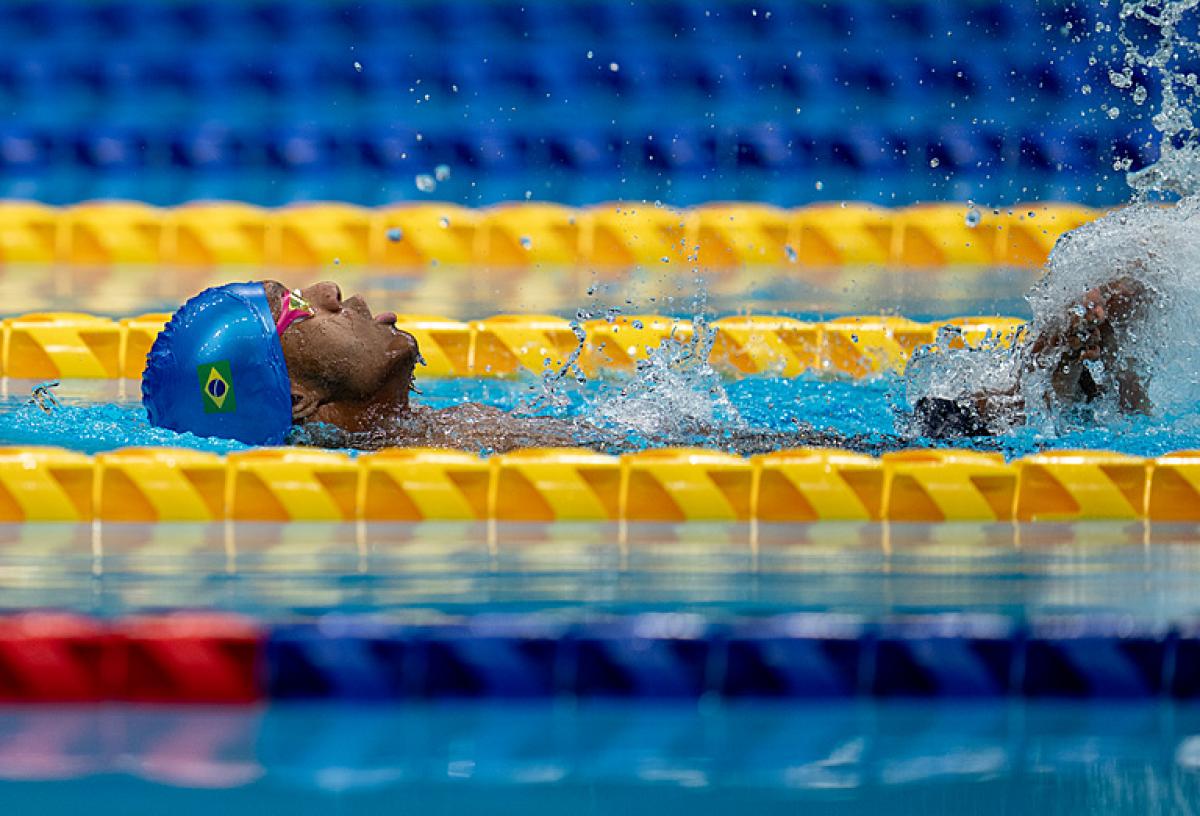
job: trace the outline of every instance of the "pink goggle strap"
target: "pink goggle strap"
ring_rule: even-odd
[[[277,333],[280,337],[293,323],[313,316],[314,311],[305,301],[297,296],[296,300],[302,305],[298,308],[292,306],[293,293],[289,291],[283,294],[281,298],[281,305],[280,316],[276,324]]]

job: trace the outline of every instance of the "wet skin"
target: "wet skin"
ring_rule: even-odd
[[[1019,374],[1022,378],[1045,372],[1049,372],[1049,390],[1044,396],[1046,403],[1063,407],[1090,402],[1115,388],[1118,406],[1125,413],[1148,413],[1152,407],[1146,391],[1143,375],[1134,362],[1121,352],[1117,332],[1129,329],[1145,319],[1151,298],[1146,286],[1132,276],[1124,275],[1083,294],[1068,312],[1022,346]],[[978,393],[965,404],[946,406],[943,399],[917,405],[918,421],[926,429],[942,427],[948,429],[945,434],[929,433],[934,436],[976,436],[993,434],[993,427],[1023,423],[1026,407],[1019,380],[1010,391]],[[1096,381],[1086,365],[1098,361],[1111,376],[1103,384]],[[944,416],[932,417],[938,410],[950,412],[950,421]]]
[[[614,453],[628,448],[628,442],[618,435],[598,429],[585,422],[542,417],[520,417],[487,405],[465,404],[435,411],[410,401],[420,352],[415,337],[395,326],[395,313],[373,314],[359,295],[344,298],[336,283],[321,282],[299,290],[316,313],[291,324],[280,338],[291,381],[294,424],[308,426],[308,441],[317,444],[371,448],[390,446],[423,446],[494,452],[531,447],[589,447]],[[695,428],[696,437],[711,436],[711,444],[748,454],[801,446],[835,446],[874,451],[897,446],[898,441],[878,438],[848,438],[804,426],[789,432]],[[274,316],[278,320],[287,288],[277,280],[262,282]],[[680,444],[685,441],[664,439],[661,444]]]

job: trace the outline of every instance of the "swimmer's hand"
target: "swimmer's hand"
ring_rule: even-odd
[[[1123,411],[1148,412],[1150,405],[1140,374],[1119,348],[1118,330],[1123,330],[1144,319],[1150,298],[1148,288],[1140,281],[1127,274],[1088,291],[1067,311],[1062,320],[1033,339],[1027,357],[1026,370],[1049,370],[1054,394],[1061,402],[1091,401],[1102,390],[1087,370],[1086,362],[1101,362],[1114,377]]]

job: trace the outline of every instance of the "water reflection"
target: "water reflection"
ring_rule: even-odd
[[[836,803],[866,812],[1024,812],[1035,805],[1058,812],[1163,813],[1200,795],[1196,758],[1200,741],[1200,708],[1165,704],[1087,706],[1070,704],[937,705],[858,702],[815,706],[454,705],[381,707],[287,706],[240,710],[118,708],[0,710],[0,800],[16,812],[65,812],[86,797],[92,811],[162,812],[168,807],[208,807],[236,815],[268,803],[276,811],[378,812],[384,808],[502,811],[522,804],[525,812],[562,812],[570,807],[640,812],[685,803],[702,813],[724,811],[731,805],[772,811],[802,803],[819,812]]]
[[[363,612],[429,609],[460,614],[555,609],[618,613],[654,609],[729,614],[828,609],[866,615],[953,610],[1023,614],[1071,611],[1130,613],[1151,623],[1179,621],[1200,609],[1200,526],[1108,523],[1061,525],[889,524],[733,525],[434,524],[14,525],[0,528],[0,609],[65,608],[102,615],[181,607],[224,608],[273,618],[330,611]]]

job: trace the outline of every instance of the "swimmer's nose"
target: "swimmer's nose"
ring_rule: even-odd
[[[335,283],[330,281],[324,281],[312,285],[302,290],[301,294],[315,308],[335,313],[342,310],[342,293],[339,286]]]

